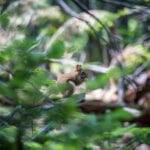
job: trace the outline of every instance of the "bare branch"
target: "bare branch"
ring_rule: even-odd
[[[106,67],[98,65],[96,65],[84,64],[85,68],[86,69],[93,72],[100,73],[106,73],[112,69],[113,67],[114,69],[114,66]],[[62,64],[74,66],[78,64],[82,64],[82,62],[77,62],[71,59],[52,59],[48,60],[51,62],[60,63]]]
[[[102,41],[103,39],[103,41],[106,45],[108,42],[103,38],[101,34],[97,32],[93,26],[86,20],[82,18],[74,11],[62,0],[55,0],[58,5],[68,14],[71,16],[76,18],[84,22],[90,27],[97,37],[99,37]]]

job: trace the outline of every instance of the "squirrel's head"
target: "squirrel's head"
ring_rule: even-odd
[[[83,70],[81,65],[77,64],[79,65],[76,65],[75,70],[77,72],[76,83],[78,85],[85,81],[88,77],[87,73]]]

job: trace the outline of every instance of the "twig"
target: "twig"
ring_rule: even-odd
[[[39,137],[41,135],[48,132],[49,131],[53,129],[50,124],[51,123],[48,124],[41,129],[37,135],[31,138],[32,141],[36,141]]]
[[[100,38],[102,41],[103,39],[103,43],[104,41],[107,45],[108,42],[99,34],[101,33],[98,33],[92,25],[86,20],[82,18],[74,11],[62,0],[55,0],[58,5],[68,14],[71,16],[76,18],[84,22],[92,29],[96,36]]]
[[[10,106],[14,105],[13,101],[1,95],[0,96],[0,103],[7,105],[11,105]]]
[[[9,114],[5,116],[0,116],[0,120],[4,125],[8,125],[11,124],[11,120],[12,121],[15,114],[22,108],[21,105],[19,105],[15,107],[13,111]]]
[[[138,67],[134,73],[133,74],[133,78],[134,78],[140,74],[150,63],[150,61],[147,61],[147,62]]]
[[[78,2],[80,1],[74,0],[72,1],[81,9],[92,17],[100,24],[101,24],[101,25],[105,30],[108,35],[108,38],[110,38],[109,35],[112,35],[109,29],[105,26],[101,20],[94,15],[89,11],[88,10],[84,4],[83,6],[83,3]]]
[[[98,65],[95,65],[85,64],[85,69],[89,70],[93,72],[100,73],[106,73],[110,71],[110,70],[114,68],[114,66],[106,67]],[[82,64],[82,62],[77,62],[71,59],[52,59],[48,60],[51,62],[60,63],[62,64],[74,66],[78,64]]]
[[[136,11],[140,11],[145,13],[150,13],[149,9],[148,9],[149,7],[146,7],[147,6],[143,7],[142,9],[136,6],[132,6],[132,5],[125,2],[122,2],[123,1],[119,2],[119,1],[113,1],[113,0],[102,0],[104,2],[110,3],[115,5],[121,5],[121,6],[124,6],[131,9],[135,9]],[[146,8],[148,8],[146,9]],[[148,9],[148,10],[147,9]]]

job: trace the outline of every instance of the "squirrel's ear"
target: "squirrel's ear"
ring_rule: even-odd
[[[78,71],[81,70],[82,66],[81,68],[81,65],[77,64],[75,68],[77,72]]]

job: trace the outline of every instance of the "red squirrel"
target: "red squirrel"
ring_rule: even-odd
[[[75,66],[75,69],[68,73],[62,74],[59,76],[58,75],[57,82],[60,85],[66,85],[63,88],[62,95],[63,93],[63,97],[67,97],[72,95],[74,93],[75,87],[83,83],[87,78],[88,77],[84,70],[83,71],[81,64],[80,66],[79,64]]]

